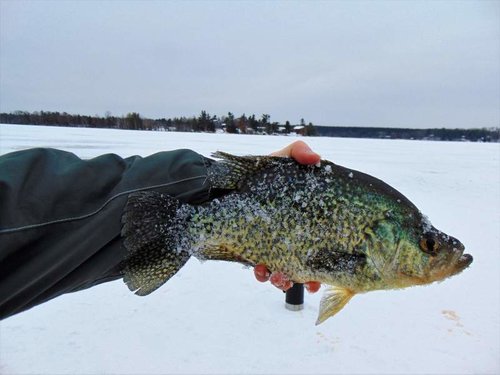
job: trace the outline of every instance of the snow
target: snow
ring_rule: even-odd
[[[340,313],[319,326],[314,325],[322,292],[306,296],[305,309],[297,313],[284,309],[284,295],[270,285],[256,282],[251,271],[238,264],[192,260],[164,286],[148,297],[134,296],[121,281],[104,284],[81,292],[65,295],[0,322],[0,374],[77,374],[242,373],[246,374],[407,373],[423,374],[484,373],[500,373],[500,144],[322,138],[304,138],[324,159],[377,176],[402,192],[426,214],[437,228],[460,239],[475,259],[468,270],[441,283],[397,291],[381,291],[355,296]],[[32,147],[53,147],[71,151],[85,159],[112,151],[124,157],[139,154],[144,156],[158,151],[186,147],[208,156],[216,149],[237,154],[266,154],[285,146],[297,137],[179,133],[0,125],[0,154]]]

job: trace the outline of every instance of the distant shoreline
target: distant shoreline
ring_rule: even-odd
[[[284,124],[270,121],[270,115],[264,114],[258,119],[255,115],[235,117],[230,111],[227,116],[212,116],[203,110],[198,117],[190,117],[151,119],[141,117],[138,113],[130,113],[125,116],[113,116],[108,113],[105,117],[97,116],[75,115],[64,112],[34,112],[17,111],[10,113],[0,113],[0,124],[89,128],[99,128],[156,131],[221,133],[240,134],[275,135],[291,135],[348,138],[385,139],[447,141],[488,142],[500,142],[500,127],[463,129],[457,128],[427,128],[423,129],[409,128],[341,126],[334,126],[314,125],[301,119],[299,124],[292,124],[288,121]]]

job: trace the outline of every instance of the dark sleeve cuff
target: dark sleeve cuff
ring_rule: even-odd
[[[82,160],[70,153],[49,149],[34,149],[0,156],[0,273],[0,319],[29,308],[64,293],[86,288],[101,282],[121,278],[120,265],[124,256],[120,236],[122,211],[129,193],[142,190],[154,190],[175,196],[184,202],[195,204],[209,200],[210,188],[206,176],[207,165],[212,161],[190,150],[179,150],[159,153],[143,158],[137,156],[123,159],[115,155],[105,155],[89,160]]]

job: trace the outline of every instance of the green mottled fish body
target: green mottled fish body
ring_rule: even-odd
[[[273,272],[282,272],[295,282],[317,281],[331,286],[321,302],[319,323],[340,310],[354,294],[372,290],[401,288],[413,285],[426,284],[458,273],[470,264],[472,257],[463,254],[463,247],[459,241],[435,229],[413,204],[400,193],[383,182],[366,174],[323,161],[320,166],[303,166],[291,159],[265,156],[238,157],[223,153],[216,153],[222,160],[209,167],[209,178],[212,188],[223,193],[220,197],[202,205],[182,205],[173,198],[155,193],[142,193],[131,196],[124,214],[124,237],[129,256],[125,270],[125,280],[131,289],[142,295],[150,293],[169,279],[192,256],[205,260],[219,260],[234,261],[249,265],[264,264]]]
[[[367,230],[386,216],[388,212],[397,210],[394,204],[376,192],[376,187],[359,183],[360,174],[324,161],[321,167],[300,165],[291,160],[276,158],[266,167],[244,180],[238,188],[238,192],[196,208],[189,229],[192,247],[199,256],[209,259],[214,259],[214,249],[222,245],[224,252],[215,254],[224,257],[226,251],[238,256],[249,265],[264,263],[273,271],[281,271],[297,282],[312,280],[349,287],[365,288],[376,287],[367,285],[362,281],[350,276],[361,270],[366,263],[367,245]],[[375,277],[370,277],[371,284],[383,281]]]

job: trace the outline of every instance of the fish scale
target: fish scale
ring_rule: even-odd
[[[183,205],[174,198],[153,192],[136,193],[130,197],[124,212],[124,242],[128,254],[125,264],[125,281],[130,289],[141,295],[149,294],[169,279],[192,256],[202,260],[216,260],[233,261],[252,266],[263,263],[273,272],[282,272],[295,282],[317,281],[330,286],[321,300],[318,324],[340,311],[354,295],[374,290],[403,288],[414,285],[428,284],[459,273],[470,265],[473,257],[463,253],[464,247],[458,240],[437,230],[406,197],[382,181],[368,175],[323,160],[320,166],[303,166],[291,159],[265,156],[251,156],[241,157],[219,152],[213,155],[221,160],[208,166],[208,179],[212,188],[222,191],[222,196],[201,205]]]

